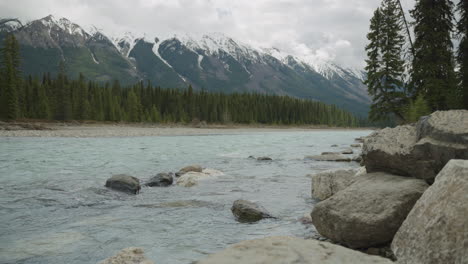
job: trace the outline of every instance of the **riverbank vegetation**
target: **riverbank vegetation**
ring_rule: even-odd
[[[421,116],[439,110],[462,109],[468,109],[468,59],[467,52],[468,38],[468,5],[466,1],[461,0],[456,7],[451,0],[417,0],[414,9],[410,11],[412,21],[408,22],[399,0],[383,0],[380,7],[376,9],[370,23],[370,30],[368,36],[366,70],[368,78],[366,84],[373,101],[371,107],[370,116],[371,120],[395,119],[399,122],[414,122]],[[458,49],[454,51],[452,35],[456,35],[460,42]],[[459,14],[459,20],[455,20],[455,9]]]

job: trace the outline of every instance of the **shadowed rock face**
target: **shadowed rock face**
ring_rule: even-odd
[[[427,189],[417,202],[396,234],[392,244],[392,248],[398,260],[398,263],[417,264],[458,263],[468,263],[468,164],[468,160],[451,160],[447,164],[437,176],[433,185]]]
[[[400,226],[413,206],[428,186],[423,180],[399,176],[383,173],[372,173],[360,176],[358,180],[345,189],[338,192],[329,198],[316,204],[311,214],[313,223],[319,233],[324,236],[338,242],[353,248],[365,248],[382,245],[390,242]]]
[[[239,222],[256,222],[262,219],[267,218],[273,218],[267,210],[261,206],[255,203],[249,201],[243,200],[236,200],[233,204],[231,210],[234,215]]]
[[[198,264],[280,264],[290,263],[311,264],[345,264],[358,263],[363,264],[370,263],[377,264],[392,263],[390,260],[375,256],[368,255],[360,252],[351,250],[340,246],[325,242],[321,242],[314,240],[308,240],[292,237],[280,236],[278,237],[269,237],[255,240],[243,241],[215,254],[211,255],[201,261],[195,262]]]
[[[108,179],[106,182],[105,186],[111,189],[132,194],[137,194],[140,190],[141,188],[140,183],[138,178],[131,176],[123,174],[118,174],[120,175],[115,175]]]
[[[376,132],[366,138],[364,142],[363,151],[363,164],[366,168],[368,172],[374,172],[383,171],[404,176],[410,176],[431,181],[434,179],[437,174],[445,165],[450,159],[468,159],[468,110],[452,110],[450,111],[439,111],[421,119],[416,125],[410,125],[400,126],[393,128],[387,128]]]

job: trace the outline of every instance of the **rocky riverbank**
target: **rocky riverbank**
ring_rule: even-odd
[[[289,126],[245,125],[182,125],[178,124],[168,125],[146,124],[126,124],[114,123],[90,124],[74,122],[66,123],[15,122],[9,123],[0,121],[0,137],[68,137],[79,138],[102,137],[129,137],[152,136],[175,136],[198,135],[231,134],[265,132],[298,131],[323,130],[361,130],[364,128],[334,128],[315,126],[309,126],[293,127]]]

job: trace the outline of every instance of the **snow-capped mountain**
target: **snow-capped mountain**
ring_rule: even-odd
[[[96,27],[91,27],[86,30],[65,18],[47,17],[29,22],[23,26],[18,20],[0,20],[0,39],[8,32],[13,32],[21,44],[23,59],[23,73],[37,75],[46,72],[55,72],[59,60],[65,60],[69,73],[83,72],[88,78],[104,81],[119,79],[126,84],[141,80],[148,80],[157,85],[170,88],[183,88],[190,84],[196,89],[203,89],[219,92],[254,92],[279,94],[311,99],[332,103],[352,111],[364,114],[367,110],[369,102],[365,87],[362,83],[363,73],[359,70],[346,68],[330,62],[308,61],[283,52],[276,48],[263,48],[253,47],[220,33],[207,34],[200,36],[183,35],[164,38],[153,36],[136,36],[130,32],[118,37],[109,37]]]

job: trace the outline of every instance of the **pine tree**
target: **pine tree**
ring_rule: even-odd
[[[461,107],[468,109],[468,1],[464,0],[460,0],[457,9],[460,14],[460,19],[457,24],[457,32],[460,39],[460,43],[458,49],[457,56],[457,60],[460,68],[459,75],[459,87],[461,102]]]
[[[400,12],[395,0],[383,0],[382,6],[375,11],[370,23],[370,31],[367,36],[370,41],[366,48],[368,58],[366,62],[367,79],[365,83],[368,87],[368,91],[373,100],[373,104],[371,105],[370,118],[374,120],[383,119],[393,115],[403,120],[403,108],[406,103],[406,95],[403,80],[404,65],[403,56],[403,46],[405,39],[402,33],[403,29],[400,18]]]
[[[456,90],[456,85],[453,56],[452,51],[453,45],[451,39],[451,35],[453,28],[453,2],[450,0],[418,0],[415,7],[411,12],[411,14],[415,21],[415,25],[414,29],[415,39],[414,47],[415,51],[415,55],[412,63],[411,82],[413,100],[417,95],[422,95],[427,101],[432,111],[437,110],[444,110],[450,108],[450,98],[454,98],[453,94]]]
[[[20,84],[20,75],[19,68],[20,64],[19,57],[19,44],[13,34],[6,36],[4,46],[1,51],[2,53],[2,61],[4,65],[2,71],[3,78],[2,79],[2,98],[5,97],[2,101],[3,106],[2,117],[7,119],[14,120],[20,116],[19,108],[18,95],[18,88]]]

